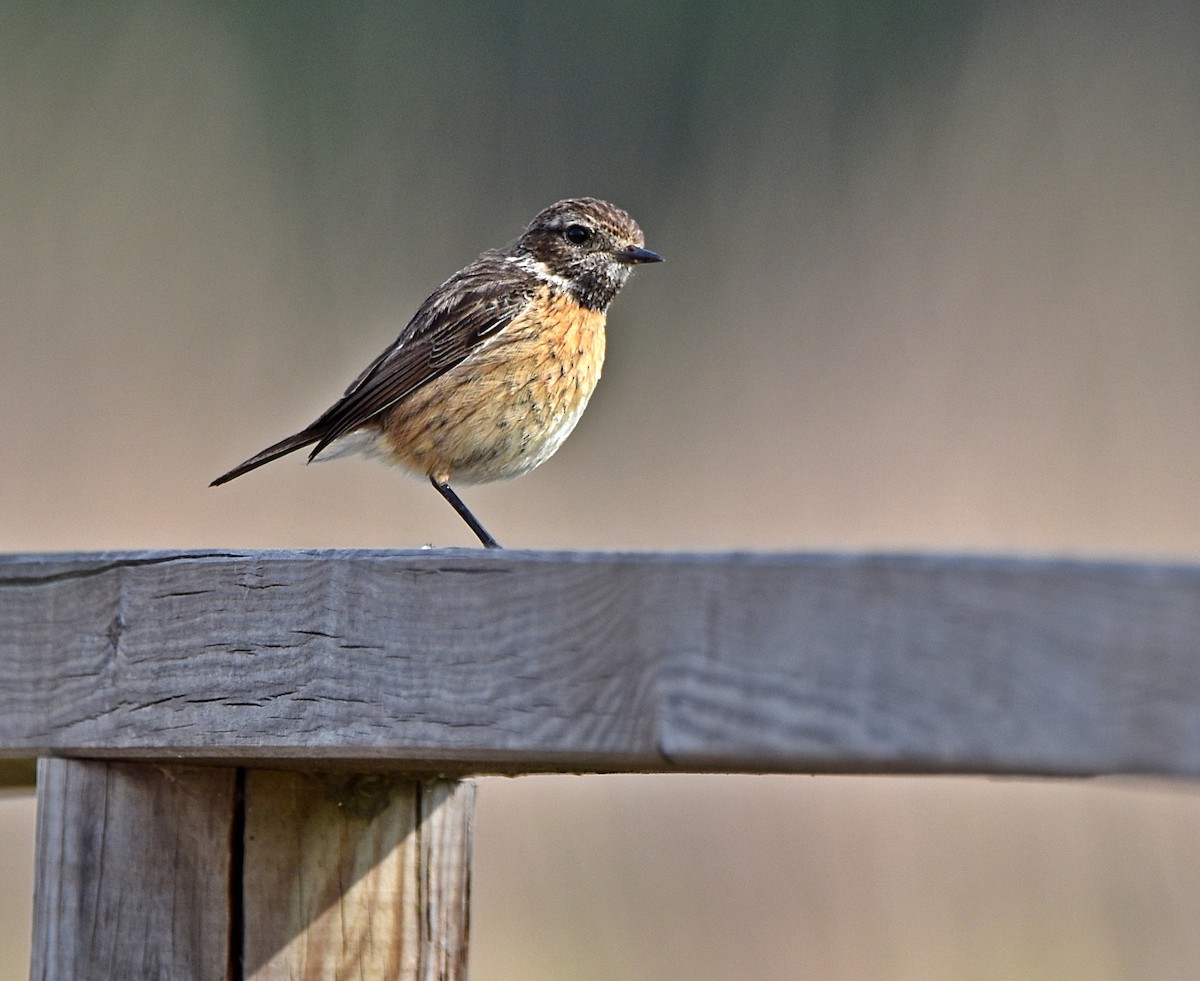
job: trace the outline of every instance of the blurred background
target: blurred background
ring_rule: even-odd
[[[466,489],[463,497],[504,544],[550,549],[868,549],[1000,551],[1198,560],[1200,384],[1200,6],[1187,2],[685,4],[9,3],[0,37],[0,413],[6,466],[0,481],[0,551],[216,547],[473,545],[471,534],[433,490],[364,460],[307,468],[290,458],[214,491],[212,477],[315,417],[395,334],[427,293],[481,250],[512,241],[535,212],[564,195],[599,195],[630,210],[667,263],[639,270],[612,310],[605,377],[575,434],[547,466],[515,483]],[[1191,784],[943,779],[623,776],[492,779],[481,782],[471,974],[478,979],[1188,979],[1200,963],[1200,798]],[[0,977],[22,977],[28,957],[32,800],[0,797]]]

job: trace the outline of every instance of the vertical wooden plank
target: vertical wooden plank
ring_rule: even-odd
[[[317,979],[368,978],[384,981],[455,981],[466,977],[467,921],[474,784],[458,781],[423,781],[382,774],[314,774],[290,771],[248,770],[245,785],[245,842],[243,894],[245,952],[244,975],[247,981],[313,981]]]
[[[439,780],[423,782],[421,801],[421,861],[423,906],[428,926],[423,935],[421,981],[437,981],[466,978],[469,928],[470,878],[473,841],[473,821],[475,801],[475,784],[470,781]]]
[[[42,759],[38,766],[38,813],[32,978],[36,981],[105,981],[118,978],[224,981],[229,965],[229,899],[231,834],[235,806],[233,769],[51,759]]]

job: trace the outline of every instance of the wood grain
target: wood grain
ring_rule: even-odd
[[[469,891],[474,787],[470,782],[406,779],[386,774],[249,771],[241,777],[230,768],[51,759],[39,764],[39,806],[32,974],[36,981],[107,981],[114,978],[185,981],[370,978],[382,981],[457,981],[466,977]]]
[[[470,893],[474,830],[475,784],[471,781],[440,780],[422,782],[418,870],[423,913],[418,974],[420,981],[467,978],[467,956],[469,945]]]
[[[454,781],[419,781],[382,774],[314,775],[296,772],[252,771],[247,775],[244,891],[245,979],[256,981],[314,981],[339,978],[368,978],[383,981],[453,981],[465,978],[473,785]]]
[[[223,981],[227,977],[229,940],[228,910],[230,838],[233,809],[233,770],[220,768],[178,767],[51,759],[40,762],[32,978],[36,981],[103,981],[120,978],[202,981]]]
[[[1025,559],[856,555],[591,555],[432,550],[424,552],[157,553],[7,557],[0,570],[0,756],[63,755],[182,759],[277,765],[290,759],[433,772],[692,770],[1200,775],[1200,569],[1184,566]]]

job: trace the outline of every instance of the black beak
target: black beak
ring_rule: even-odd
[[[663,261],[663,257],[650,250],[635,246],[630,246],[614,252],[614,257],[617,261],[628,264],[639,264]]]

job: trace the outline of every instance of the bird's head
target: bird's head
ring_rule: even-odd
[[[625,281],[634,265],[661,261],[662,257],[644,247],[644,234],[632,217],[620,208],[595,198],[578,198],[559,201],[536,215],[516,244],[515,250],[518,255],[527,256],[544,267],[545,273],[560,280],[582,305],[594,310],[605,311]]]

